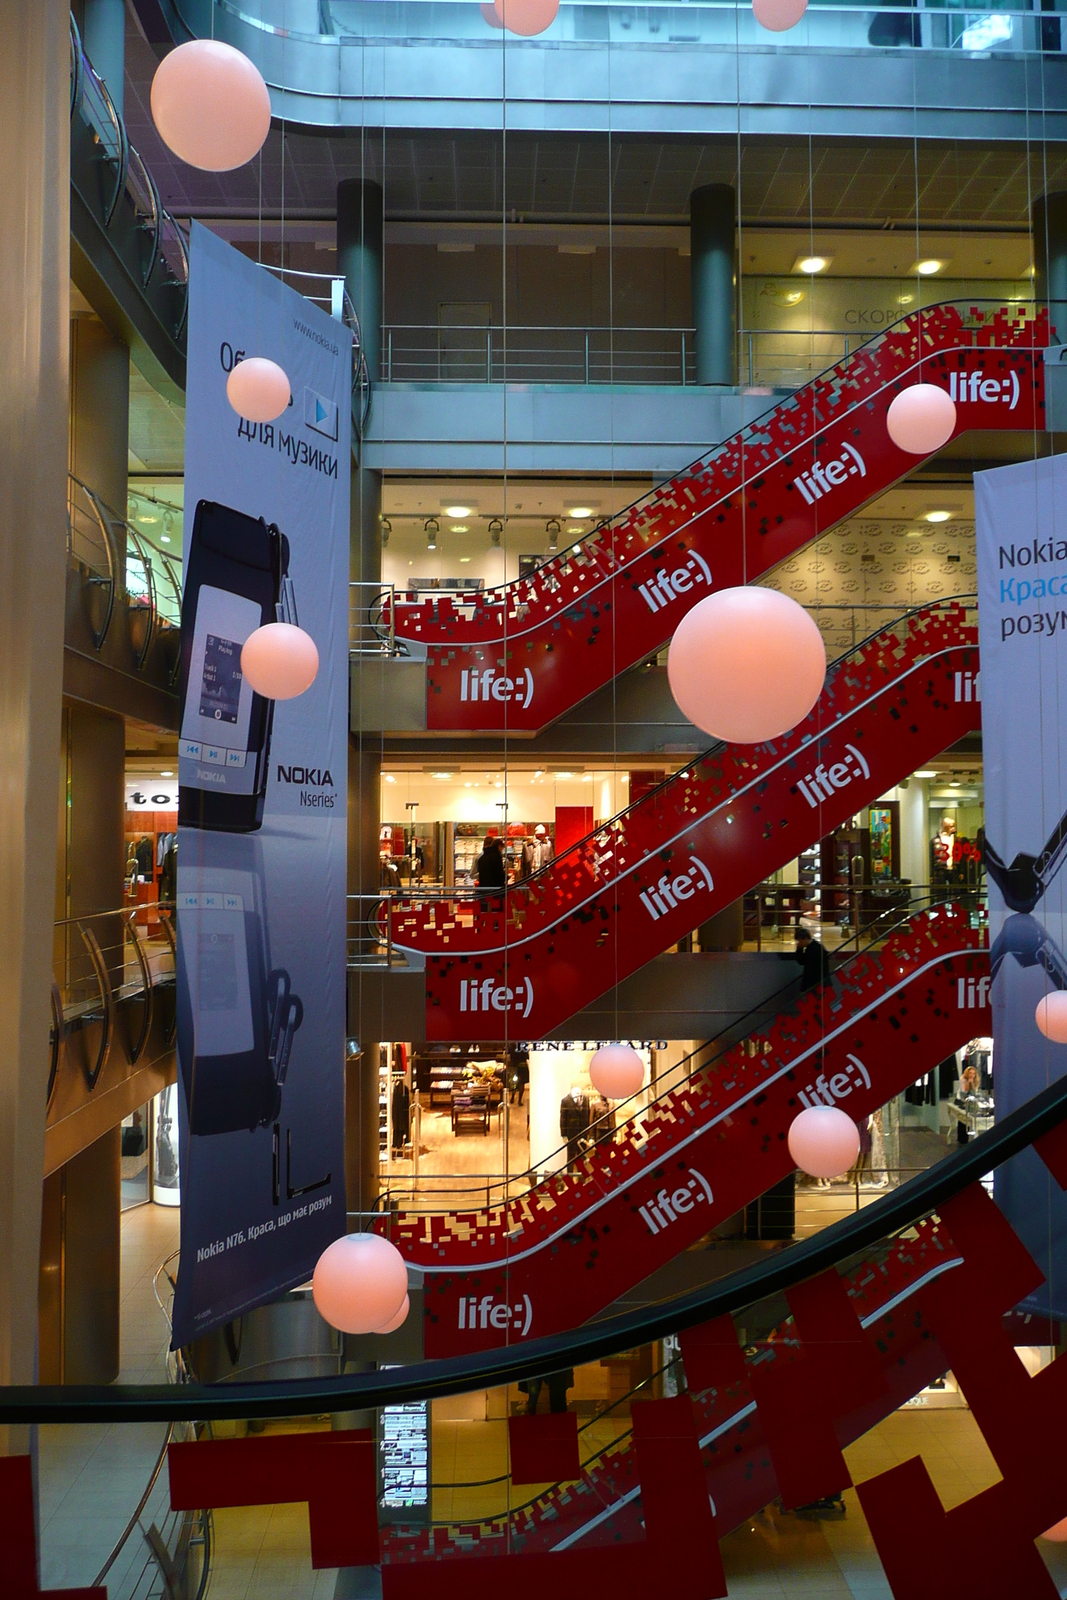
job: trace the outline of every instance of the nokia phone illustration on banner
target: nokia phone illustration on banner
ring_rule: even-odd
[[[206,835],[201,860],[178,869],[178,1051],[190,1133],[205,1136],[270,1126],[278,1117],[295,1033],[303,1021],[303,1002],[291,992],[289,973],[270,963],[267,917],[258,839],[226,841],[225,855],[211,848]]]
[[[182,608],[179,763],[179,825],[224,832],[251,832],[261,827],[267,782],[274,702],[255,693],[241,672],[241,649],[251,633],[265,623],[294,620],[288,541],[275,525],[203,499],[197,504],[186,566]]]

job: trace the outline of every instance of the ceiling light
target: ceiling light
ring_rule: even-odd
[[[933,275],[941,271],[948,263],[944,260],[932,258],[924,258],[916,261],[909,271],[925,277]]]
[[[444,781],[450,780],[452,776],[451,772],[445,771],[439,771],[432,774],[436,779]]]
[[[555,774],[557,779],[564,780],[572,779],[573,775],[570,771],[560,771]]]
[[[930,770],[919,770],[912,775],[918,779],[931,779],[936,778],[937,774],[936,771]]]
[[[934,510],[926,513],[924,520],[930,523],[936,524],[945,522],[951,519],[952,513],[947,510]]]
[[[949,783],[948,787],[952,789],[958,789],[962,786],[959,781],[953,781]]]
[[[165,770],[160,773],[161,778],[170,778],[174,776],[173,770]]]
[[[381,540],[383,548],[388,545],[389,539],[392,531],[390,519],[386,517],[382,517],[381,522]]]
[[[138,515],[137,521],[138,520],[146,524],[154,524],[160,522],[158,516],[142,513]]]
[[[160,537],[161,543],[170,543],[171,539],[169,535],[163,533]]]
[[[459,558],[461,564],[469,564],[471,558],[468,556],[464,556]]]
[[[897,303],[902,306],[910,305],[915,299],[914,294],[908,293],[902,293],[897,298]]]
[[[392,775],[387,773],[384,777],[384,781],[388,783],[396,783],[396,778]]]
[[[799,256],[794,263],[794,270],[810,275],[814,275],[827,270],[833,258],[819,255]]]
[[[905,537],[910,539],[922,537],[925,530],[917,528],[907,530]]]
[[[576,506],[569,509],[568,516],[572,519],[584,519],[593,515],[593,508],[586,506]]]
[[[470,515],[473,508],[466,505],[458,504],[448,506],[444,508],[446,515],[451,518],[457,519],[461,519]]]

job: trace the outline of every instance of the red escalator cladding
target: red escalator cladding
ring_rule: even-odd
[[[632,1406],[633,1433],[639,1464],[642,1508],[649,1554],[658,1553],[670,1572],[671,1593],[681,1600],[710,1600],[727,1595],[714,1516],[709,1501],[693,1404],[688,1394],[643,1402]]]
[[[609,1449],[585,1467],[580,1482],[559,1485],[504,1518],[486,1523],[424,1530],[383,1529],[384,1562],[410,1564],[436,1559],[441,1574],[448,1565],[475,1574],[488,1556],[593,1548],[612,1556],[623,1538],[631,1556],[637,1556],[643,1533],[641,1500],[632,1493],[641,1484],[634,1447],[625,1444]],[[882,1384],[861,1406],[842,1410],[836,1389],[830,1389],[826,1402],[840,1443],[850,1444],[946,1370],[948,1363],[923,1315],[929,1282],[962,1271],[958,1248],[938,1221],[932,1218],[855,1268],[844,1281],[857,1318],[862,1318],[881,1364]],[[720,1534],[739,1526],[776,1497],[778,1489],[758,1412],[754,1414],[747,1377],[691,1394],[702,1449],[707,1490],[715,1506],[715,1523]],[[403,1590],[404,1596],[424,1593],[411,1585]],[[1001,1314],[1009,1308],[1003,1301],[994,1309]]]
[[[918,1455],[857,1486],[858,1496],[895,1600],[945,1600],[950,1595],[970,1592],[956,1586],[961,1569],[949,1570],[952,1553],[947,1542],[946,1514],[923,1460]],[[966,1553],[961,1553],[960,1562],[967,1560]]]
[[[678,1337],[688,1386],[692,1392],[745,1382],[746,1377],[745,1361],[732,1317],[722,1316],[683,1331]]]
[[[995,1202],[981,1184],[972,1184],[940,1207],[941,1220],[963,1255],[970,1261],[982,1260],[981,1272],[973,1274],[968,1290],[969,1297],[978,1299],[984,1309],[992,1303],[1011,1308],[1044,1283],[1041,1271]]]
[[[6,1600],[107,1600],[107,1589],[103,1586],[40,1590],[38,1584],[35,1502],[33,1483],[33,1464],[29,1455],[0,1456],[0,1544],[3,1550],[3,1593]]]
[[[839,1404],[843,1409],[860,1405],[885,1388],[877,1352],[860,1323],[844,1280],[834,1268],[790,1289],[786,1297],[800,1337],[805,1358],[818,1374],[817,1383],[824,1391],[832,1384],[839,1392]]]
[[[758,1410],[760,1424],[772,1461],[784,1508],[791,1509],[842,1492],[852,1481],[833,1426],[833,1414],[828,1401],[832,1386],[818,1361],[807,1361],[802,1348],[792,1359],[788,1348],[782,1344],[774,1349],[773,1359],[750,1366],[748,1379]]]
[[[460,1354],[559,1331],[589,1318],[793,1170],[786,1143],[788,1126],[803,1104],[829,1098],[858,1119],[872,1112],[981,1029],[990,1027],[989,1005],[966,1008],[979,986],[967,982],[988,969],[983,934],[958,907],[944,906],[918,916],[888,940],[879,954],[851,962],[830,990],[808,994],[761,1039],[740,1044],[666,1094],[568,1170],[547,1179],[510,1204],[468,1214],[401,1213],[393,1219],[389,1235],[409,1261],[426,1272],[426,1356]]]
[[[897,391],[914,381],[937,382],[957,398],[957,434],[976,428],[1032,430],[1044,426],[1042,347],[1048,342],[1047,318],[1028,321],[1018,307],[992,312],[943,305],[916,313],[795,394],[575,547],[507,587],[457,600],[444,596],[394,607],[397,635],[428,645],[427,724],[429,730],[537,731],[665,642],[688,609],[712,590],[755,580],[913,470],[922,459],[897,450],[886,433],[885,414]]]
[[[308,1501],[313,1567],[317,1569],[374,1564],[380,1559],[374,1434],[368,1430],[341,1430],[171,1444],[167,1449],[171,1508],[178,1511]]]
[[[581,1472],[576,1415],[570,1411],[556,1414],[511,1416],[508,1420],[510,1471],[512,1482],[517,1485],[556,1482],[580,1477]]]
[[[980,706],[969,694],[978,665],[975,629],[962,605],[948,602],[904,619],[837,664],[811,717],[782,739],[760,747],[718,747],[557,860],[532,880],[493,900],[395,902],[388,910],[393,944],[426,953],[427,1038],[440,1041],[544,1037],[581,1007],[642,966],[917,768],[979,725]]]

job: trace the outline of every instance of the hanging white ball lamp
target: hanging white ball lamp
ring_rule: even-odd
[[[776,32],[788,31],[801,20],[807,8],[807,0],[752,0],[752,9],[757,22],[766,30]]]
[[[1036,1024],[1041,1033],[1051,1042],[1058,1044],[1067,1044],[1067,991],[1052,991],[1039,1001],[1035,1013]]]
[[[509,31],[520,36],[531,37],[544,32],[555,19],[559,9],[559,0],[493,0],[493,8],[502,25]]]
[[[790,1155],[800,1170],[816,1178],[829,1179],[841,1176],[856,1162],[860,1148],[859,1130],[851,1118],[837,1107],[816,1106],[803,1109],[790,1125],[787,1138]]]
[[[592,1084],[606,1099],[623,1100],[639,1092],[644,1085],[645,1067],[640,1054],[630,1045],[619,1043],[603,1044],[595,1053],[590,1063],[589,1073]]]
[[[898,448],[910,454],[927,455],[939,450],[952,437],[956,424],[956,406],[946,390],[935,384],[919,383],[902,390],[890,404],[887,414],[887,431]]]
[[[241,655],[241,672],[255,692],[271,700],[286,700],[294,698],[305,692],[315,680],[319,664],[318,650],[311,636],[299,626],[284,622],[272,622],[253,631],[243,645]]]
[[[810,711],[820,695],[826,675],[826,651],[815,621],[797,602],[773,589],[751,586],[721,590],[699,602],[681,621],[672,639],[668,656],[668,681],[678,707],[688,719],[712,737],[753,745],[773,738],[796,726]]]
[[[262,357],[250,357],[239,362],[229,374],[226,386],[227,398],[234,411],[247,420],[257,423],[271,422],[281,416],[288,407],[291,399],[291,390],[288,378],[282,367],[273,361]]]
[[[161,61],[152,80],[150,100],[153,120],[163,141],[174,154],[189,165],[207,171],[228,171],[246,164],[259,152],[269,132],[271,112],[270,96],[263,78],[250,59],[234,47],[217,40],[199,39],[178,46]]]
[[[312,1288],[314,1302],[320,1314],[332,1326],[343,1332],[357,1334],[385,1331],[408,1298],[406,1265],[398,1250],[387,1240],[376,1234],[348,1234],[334,1241],[321,1255],[314,1270]]]

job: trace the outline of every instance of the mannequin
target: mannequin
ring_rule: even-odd
[[[582,1136],[588,1128],[591,1118],[590,1100],[580,1085],[573,1085],[560,1102],[560,1136],[567,1141],[568,1165],[577,1160],[582,1152]]]
[[[944,814],[939,832],[933,840],[933,858],[935,867],[949,873],[958,862],[958,842],[956,836],[956,821]]]

